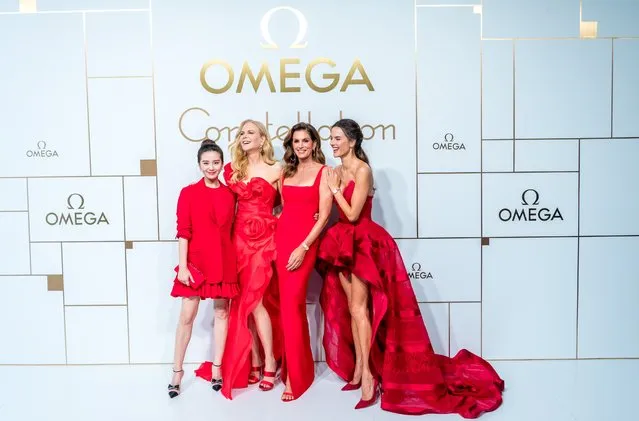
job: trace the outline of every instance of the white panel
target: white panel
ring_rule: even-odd
[[[482,0],[483,28],[483,36],[490,38],[523,38],[560,37],[579,37],[579,0],[568,0],[564,1],[550,0],[539,0],[535,1],[523,0]]]
[[[639,358],[639,336],[636,329],[639,318],[639,309],[636,304],[639,293],[639,284],[636,277],[639,272],[639,262],[636,257],[639,249],[639,238],[582,238],[580,243],[579,274],[579,358]]]
[[[63,292],[47,292],[47,277],[0,277],[0,284],[2,288],[2,298],[0,308],[0,319],[6,321],[0,325],[0,337],[2,337],[2,352],[0,352],[0,364],[65,364],[65,343],[63,305]]]
[[[87,53],[88,77],[100,76],[148,76],[152,74],[151,61],[150,28],[150,17],[148,12],[109,12],[87,14],[86,21]]]
[[[513,52],[514,46],[511,40],[501,41],[482,41],[482,139],[512,139],[514,118],[513,109],[513,76]]]
[[[11,179],[0,179],[0,199],[0,211],[26,211],[28,207],[27,202],[27,179]]]
[[[567,173],[545,174],[528,174],[484,174],[483,179],[483,200],[484,236],[540,236],[577,235],[578,197],[578,174]]]
[[[480,174],[450,174],[448,175],[419,175],[419,237],[480,237],[481,211]]]
[[[620,39],[614,41],[614,65],[613,102],[613,136],[618,137],[635,137],[639,136],[639,119],[636,118],[639,113],[639,72],[636,71],[639,64],[639,40],[635,39]]]
[[[125,248],[123,243],[117,242],[110,243],[69,243],[63,244],[63,259],[65,290],[65,305],[71,305],[126,304]]]
[[[76,10],[109,10],[132,9],[149,8],[149,0],[37,0],[37,6],[39,11],[53,11]]]
[[[324,323],[323,316],[319,303],[315,303],[306,305],[309,327],[311,348],[313,353],[314,361],[324,361],[324,356],[322,343],[323,323]]]
[[[516,171],[578,171],[579,167],[579,140],[516,140],[515,149],[515,165]]]
[[[301,28],[294,12],[280,9],[266,14],[281,3],[212,1],[183,3],[178,6],[173,1],[153,1],[153,39],[158,157],[172,157],[158,160],[158,188],[160,215],[160,238],[169,240],[175,237],[175,202],[180,188],[191,181],[196,143],[208,133],[226,150],[230,130],[248,116],[267,123],[272,138],[282,134],[299,119],[313,122],[326,140],[329,132],[328,126],[342,117],[351,118],[361,123],[365,138],[363,147],[371,160],[378,188],[374,213],[394,237],[416,237],[416,159],[406,159],[416,151],[414,0],[402,0],[375,3],[375,7],[363,7],[360,3],[337,0],[295,5],[308,25],[301,35],[305,48],[290,48]],[[225,93],[215,94],[204,89],[199,74],[208,60],[223,60],[233,69],[234,77],[230,88]],[[273,79],[275,92],[271,92],[265,78],[256,92],[248,81],[237,94],[242,65],[246,62],[255,75],[264,61]],[[299,64],[285,65],[287,72],[301,74],[287,79],[287,86],[300,87],[300,92],[282,92],[280,81],[281,59],[299,59]],[[205,72],[204,80],[218,88],[226,83],[228,74],[220,64]],[[344,86],[348,74],[357,59],[362,65],[354,68],[354,79],[362,80],[362,68],[370,80],[374,91],[361,84]],[[330,92],[320,93],[309,88],[305,75],[310,67],[311,81],[320,86],[330,86],[332,74],[339,75],[339,82]],[[267,16],[268,33],[280,48],[263,48],[269,42],[263,38],[259,23]],[[336,164],[327,142],[323,144],[328,163]],[[309,67],[317,58],[328,58],[336,65],[320,64]],[[393,37],[380,28],[388,27],[390,21],[393,26]],[[276,139],[277,158],[281,158],[281,141]],[[335,28],[349,28],[347,37]],[[224,19],[211,19],[224,10]]]
[[[439,239],[437,240],[398,240],[398,244],[418,302],[479,301],[481,294],[481,247],[479,239]]]
[[[140,175],[140,159],[151,159],[155,158],[154,145],[152,90],[152,81],[148,79],[92,79],[89,83],[89,99],[92,167],[94,175]]]
[[[443,355],[449,356],[449,303],[441,303],[429,304],[421,303],[419,306],[424,321],[435,353]]]
[[[469,172],[478,171],[480,167],[481,107],[480,15],[474,14],[472,7],[460,8],[417,8],[417,65],[418,71],[417,84],[418,106],[419,171],[444,172],[448,171]]]
[[[483,357],[490,359],[576,358],[577,238],[537,239],[492,239],[490,246],[484,247],[482,308],[483,316]]]
[[[129,324],[131,343],[131,363],[169,363],[173,361],[175,333],[179,317],[182,299],[170,297],[170,293],[175,275],[173,269],[177,263],[177,242],[149,243],[134,243],[134,248],[127,251],[127,266],[129,317]],[[200,303],[200,308],[196,318],[190,344],[187,350],[186,361],[198,363],[211,358],[213,337],[212,330],[214,315],[212,302],[208,300]]]
[[[106,307],[92,306],[85,307],[65,307],[68,364],[107,364],[128,363],[127,310],[125,306],[110,306]]]
[[[0,12],[4,13],[6,12],[10,13],[14,13],[19,11],[19,1],[13,0],[0,0]]]
[[[611,95],[612,49],[610,40],[530,40],[528,41],[517,41],[515,51],[515,132],[516,138],[559,138],[608,137],[611,133]]]
[[[450,303],[450,328],[451,332],[450,349],[450,355],[453,356],[462,349],[466,349],[478,355],[481,355],[481,303]]]
[[[483,172],[512,172],[514,168],[513,161],[513,140],[495,140],[491,141],[482,141],[482,148]]]
[[[639,235],[639,199],[637,195],[629,192],[636,192],[639,178],[639,167],[636,160],[639,155],[639,139],[615,140],[594,140],[582,141],[581,146],[580,211],[580,235]]]
[[[0,177],[66,175],[90,175],[89,164],[84,43],[82,15],[78,14],[16,14],[0,16],[0,57],[10,57],[10,64],[0,67],[0,108],[2,115],[0,134],[2,141],[2,150],[0,154]]]
[[[156,181],[155,177],[126,177],[124,180],[124,203],[125,213],[126,235],[126,240],[153,240],[158,239],[158,225],[157,196]]]
[[[595,21],[598,23],[597,28],[599,37],[635,37],[639,36],[639,28],[636,23],[639,19],[639,3],[634,0],[582,0],[582,8],[583,12],[582,19],[585,21]]]
[[[29,200],[31,235],[33,241],[124,241],[123,204],[123,187],[121,178],[101,178],[42,178],[30,180],[29,193]]]
[[[35,274],[45,275],[58,274],[62,274],[62,247],[60,243],[31,243],[32,272]]]
[[[30,264],[29,233],[28,213],[24,212],[0,212],[0,246],[0,274],[16,275],[31,274]]]

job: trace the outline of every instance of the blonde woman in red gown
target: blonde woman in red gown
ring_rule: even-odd
[[[271,390],[274,385],[277,366],[277,361],[280,357],[279,337],[279,300],[274,267],[276,250],[274,236],[277,219],[272,213],[278,196],[277,185],[281,175],[281,165],[275,161],[273,147],[267,130],[262,123],[252,120],[245,120],[240,125],[236,138],[231,145],[232,163],[225,166],[223,175],[228,186],[237,195],[237,207],[233,232],[233,241],[237,256],[237,272],[241,290],[240,294],[231,302],[228,337],[222,365],[222,395],[232,400],[232,389],[244,388],[251,384],[260,383],[259,388],[264,391]],[[210,376],[210,364],[204,363],[198,370],[198,375],[208,380]]]
[[[372,172],[362,146],[363,135],[359,125],[349,118],[337,122],[332,126],[330,143],[334,156],[341,159],[341,166],[328,170],[327,181],[339,209],[339,221],[327,231],[321,242],[318,253],[318,268],[325,278],[320,299],[325,318],[323,343],[328,366],[347,383],[342,390],[361,389],[361,398],[355,409],[365,408],[374,404],[381,393],[381,409],[402,414],[457,413],[466,418],[475,418],[483,413],[497,409],[501,405],[504,383],[488,362],[464,349],[452,358],[435,354],[426,329],[399,250],[393,238],[371,218],[373,187]]]
[[[283,209],[279,217],[275,236],[277,251],[276,265],[279,284],[283,355],[281,377],[286,386],[281,399],[286,402],[299,398],[310,386],[314,379],[314,363],[310,342],[309,328],[306,310],[306,300],[308,280],[315,265],[319,235],[327,223],[331,211],[332,196],[325,179],[325,158],[321,150],[321,140],[317,131],[311,124],[299,123],[292,127],[283,144],[285,149],[284,160],[285,165],[280,185]]]
[[[179,253],[178,270],[171,293],[172,297],[182,297],[182,306],[176,334],[173,373],[173,378],[168,387],[168,394],[172,399],[180,394],[180,383],[184,372],[182,366],[192,331],[194,320],[198,310],[200,299],[214,299],[215,316],[214,333],[214,355],[213,364],[219,366],[222,361],[228,325],[227,320],[229,299],[237,295],[240,289],[237,279],[235,250],[232,246],[231,232],[235,210],[235,198],[231,190],[218,180],[223,164],[223,153],[220,147],[211,140],[206,140],[202,142],[197,155],[199,167],[204,177],[197,183],[184,187],[180,193],[177,206],[177,233]]]

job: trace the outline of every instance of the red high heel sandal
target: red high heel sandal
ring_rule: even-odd
[[[378,385],[377,380],[374,380],[373,385],[373,395],[371,399],[367,400],[360,399],[360,400],[355,407],[355,409],[363,409],[371,406],[375,404],[378,398],[380,393]]]
[[[345,391],[350,391],[359,389],[361,386],[361,381],[356,384],[348,383],[340,390]]]
[[[262,380],[259,385],[259,389],[263,391],[268,391],[272,390],[274,386],[274,382],[266,381],[267,380]],[[275,378],[276,374],[276,372],[263,371],[263,377],[271,377]]]
[[[260,366],[253,366],[255,367],[251,367],[251,370],[248,379],[248,384],[251,385],[258,383],[260,380],[260,376],[262,371],[262,367]],[[257,375],[253,374],[257,372]]]

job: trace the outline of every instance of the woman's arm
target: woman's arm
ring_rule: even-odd
[[[192,283],[192,276],[187,266],[188,262],[188,252],[189,242],[192,236],[192,227],[190,211],[190,203],[187,192],[185,187],[181,192],[178,199],[177,210],[177,233],[176,237],[178,238],[178,280],[188,286],[190,281]]]
[[[338,205],[350,222],[354,222],[358,220],[371,188],[372,182],[372,172],[370,166],[364,165],[357,170],[355,176],[355,186],[350,205],[344,197],[339,187],[341,178],[333,169],[333,175],[328,177],[329,185],[330,190],[335,192],[334,196]]]

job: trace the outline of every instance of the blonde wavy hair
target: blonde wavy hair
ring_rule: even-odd
[[[264,139],[260,153],[263,161],[269,165],[272,165],[276,163],[274,153],[274,149],[272,144],[270,135],[266,127],[260,122],[250,119],[248,119],[241,122],[234,140],[229,146],[231,157],[231,167],[233,171],[230,181],[234,183],[240,180],[244,180],[248,174],[248,156],[243,150],[240,143],[240,135],[244,127],[248,123],[252,123],[257,127],[260,134]]]

